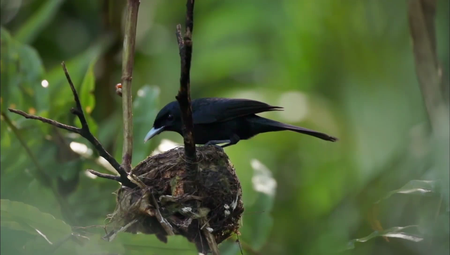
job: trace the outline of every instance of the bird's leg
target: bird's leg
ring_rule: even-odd
[[[228,143],[231,141],[229,140],[211,140],[207,142],[204,146],[213,145],[217,148],[223,150],[223,148],[219,145],[218,144],[224,143]]]
[[[227,147],[228,146],[236,144],[240,141],[240,137],[235,134],[233,134],[230,138],[230,140],[228,141],[229,142],[221,146],[223,148]]]
[[[210,145],[216,145],[224,143],[229,143],[232,141],[230,140],[212,140],[208,141],[205,145],[205,146]]]
[[[235,134],[233,134],[230,138],[229,140],[211,140],[206,143],[205,146],[209,145],[213,145],[218,146],[222,148],[232,145],[237,144],[240,140],[240,138]],[[224,143],[224,145],[220,146],[217,144],[221,144]]]

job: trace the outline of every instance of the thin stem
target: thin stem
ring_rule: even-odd
[[[122,93],[123,123],[124,127],[123,132],[123,142],[122,165],[126,172],[130,172],[131,168],[133,144],[133,132],[132,109],[132,77],[134,61],[135,43],[137,24],[138,11],[140,2],[139,0],[127,0],[127,7],[125,23],[125,30],[123,48],[122,71]]]
[[[81,129],[73,126],[68,125],[55,121],[54,120],[38,116],[32,115],[20,110],[9,108],[8,109],[9,111],[16,114],[20,115],[26,118],[27,119],[31,119],[38,120],[45,123],[49,124],[58,128],[62,129],[75,133],[79,134],[81,133]]]
[[[443,124],[448,123],[448,108],[445,100],[443,96],[442,85],[442,72],[439,66],[439,62],[437,57],[436,48],[435,27],[434,29],[436,6],[436,0],[408,0],[408,15],[410,32],[413,43],[413,50],[415,59],[416,71],[432,130],[440,135],[444,133],[448,136],[448,129],[442,128]]]
[[[158,203],[155,198],[153,192],[151,195],[152,202],[155,208],[155,216],[161,225],[169,236],[174,235],[173,229],[169,222],[162,216]]]
[[[89,172],[94,175],[101,178],[113,180],[120,182],[121,179],[120,176],[119,176],[108,174],[101,173],[90,169],[88,169]]]
[[[202,230],[203,234],[205,237],[207,241],[209,247],[213,255],[220,255],[220,252],[214,236],[209,230],[210,228],[208,221],[206,218],[201,218],[200,221],[200,225],[204,226]]]
[[[185,157],[187,164],[187,171],[193,173],[197,173],[198,169],[196,155],[196,150],[193,135],[193,124],[190,91],[190,73],[192,53],[192,38],[193,20],[194,0],[187,0],[186,23],[186,32],[182,37],[181,25],[177,25],[176,29],[176,33],[179,49],[181,64],[180,87],[176,98],[180,106],[182,116],[183,128],[182,127],[183,133],[185,149]]]
[[[196,174],[198,179],[199,178],[195,144],[193,133],[193,123],[190,90],[190,73],[192,54],[192,35],[194,23],[194,8],[195,0],[187,0],[186,5],[186,30],[183,36],[182,34],[181,24],[176,26],[176,35],[179,48],[179,52],[181,63],[180,87],[176,98],[180,106],[182,118],[183,126],[182,126],[184,142],[186,166],[187,172]],[[208,220],[204,218],[200,219],[200,224],[205,226],[202,230],[203,234],[207,241],[209,247],[213,254],[216,255],[220,254],[214,235],[209,230]]]
[[[78,117],[82,126],[81,130],[79,131],[83,130],[90,133],[89,127],[86,120],[83,109],[80,102],[78,94],[75,88],[66,66],[64,62],[62,62],[61,65],[64,71],[64,73],[71,89],[76,104],[76,108],[75,109],[71,108],[71,112]]]

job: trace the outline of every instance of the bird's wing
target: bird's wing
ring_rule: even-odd
[[[270,111],[278,111],[283,109],[282,107],[274,106],[269,105],[265,103],[253,100],[243,99],[212,98],[205,98],[201,99],[192,101],[193,113],[193,118],[194,124],[205,124],[217,122],[221,122],[240,117],[253,114]]]

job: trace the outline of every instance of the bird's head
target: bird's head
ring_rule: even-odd
[[[146,142],[155,136],[165,131],[173,131],[177,132],[181,134],[182,130],[182,122],[180,114],[179,102],[175,101],[168,104],[163,108],[159,112],[156,117],[152,128],[147,134],[144,139],[144,142]]]

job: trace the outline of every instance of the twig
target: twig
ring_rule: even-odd
[[[108,174],[101,173],[90,169],[88,169],[89,172],[94,175],[98,177],[107,179],[114,180],[120,182],[121,180],[120,176]]]
[[[133,183],[137,185],[135,186],[142,188],[140,189],[144,189],[148,186],[140,180],[139,177],[137,177],[134,173],[130,173],[128,179],[133,182]]]
[[[140,0],[127,0],[127,7],[125,23],[125,30],[123,47],[122,70],[122,93],[123,123],[124,127],[123,132],[123,141],[122,166],[126,172],[130,172],[131,168],[133,143],[133,132],[132,109],[132,76],[134,60],[135,44],[137,21]]]
[[[205,226],[202,230],[203,234],[205,237],[207,241],[209,247],[213,255],[220,255],[220,252],[214,236],[210,231],[211,228],[210,227],[207,219],[203,217],[203,218],[200,219],[200,225],[204,225]]]
[[[173,229],[169,222],[163,217],[160,211],[157,201],[152,192],[151,197],[153,205],[154,203],[156,213],[155,215],[158,221],[164,229],[169,236],[171,235],[175,235],[173,231]]]
[[[71,113],[78,117],[82,126],[83,127],[79,128],[61,123],[54,120],[38,116],[28,114],[20,110],[8,108],[9,111],[17,114],[29,119],[39,120],[40,121],[49,124],[58,128],[66,130],[80,135],[86,139],[93,145],[100,155],[108,161],[120,175],[120,182],[124,185],[132,188],[136,186],[127,178],[127,174],[120,164],[107,152],[99,141],[94,137],[90,131],[76,90],[71,79],[64,62],[62,62],[62,66],[65,73],[65,75],[70,86],[76,103],[76,108],[71,108]]]
[[[76,127],[64,124],[61,123],[48,118],[32,115],[27,113],[20,110],[9,108],[8,109],[9,111],[22,116],[28,119],[31,119],[38,120],[45,123],[49,124],[58,128],[62,129],[75,133],[80,133],[80,129]]]
[[[138,220],[136,219],[123,226],[119,229],[115,231],[112,231],[105,236],[101,238],[106,241],[110,242],[114,240],[120,232],[122,232],[128,229],[129,227],[138,222]]]
[[[51,177],[47,174],[41,166],[38,160],[25,141],[21,135],[18,129],[4,112],[0,112],[2,117],[11,129],[30,158],[34,164],[36,168],[38,173],[36,178],[44,185],[51,189],[56,199],[60,205],[62,210],[64,214],[68,219],[70,221],[74,224],[76,223],[76,218],[72,215],[72,211],[66,201],[55,188],[51,181]]]
[[[238,244],[240,251],[241,255],[244,255],[242,245],[240,241],[239,236],[237,236],[236,243],[238,243]]]
[[[183,37],[180,23],[176,27],[176,35],[179,48],[179,52],[181,63],[180,87],[176,98],[180,106],[183,125],[183,133],[185,152],[186,167],[188,172],[197,174],[197,178],[199,177],[198,173],[198,169],[195,144],[193,136],[193,127],[192,110],[190,92],[190,73],[192,54],[192,37],[194,21],[194,15],[193,17],[195,0],[187,0],[186,5],[186,19],[185,23],[186,27],[184,36]],[[214,255],[220,254],[215,238],[209,230],[209,226],[208,221],[204,218],[200,218],[200,225],[204,225],[207,226],[201,230],[207,241],[210,249]]]
[[[152,192],[150,190],[149,192],[145,192],[145,194],[134,204],[139,206],[141,212],[145,213],[152,217],[156,217],[156,218],[161,226],[169,236],[175,235],[172,225],[164,218],[160,211],[160,208]],[[142,190],[148,190],[145,186]]]
[[[192,52],[192,41],[193,19],[194,0],[187,0],[186,25],[186,32],[182,37],[181,26],[179,23],[176,28],[176,33],[178,44],[181,63],[180,88],[176,97],[181,109],[183,125],[183,133],[185,149],[185,156],[187,164],[187,171],[193,173],[197,173],[196,152],[193,136],[193,128],[192,111],[190,93],[190,72]]]
[[[434,132],[438,131],[439,135],[443,132],[448,133],[448,130],[441,130],[442,123],[448,119],[448,110],[443,96],[442,85],[442,72],[440,69],[436,51],[436,41],[434,24],[435,20],[436,0],[409,0],[408,10],[409,26],[413,44],[413,48],[415,59],[416,71],[423,97],[431,126]]]

